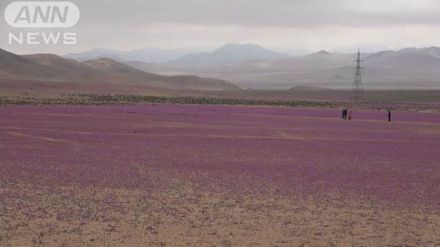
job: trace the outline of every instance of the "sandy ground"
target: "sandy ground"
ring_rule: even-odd
[[[372,201],[349,201],[335,196],[307,196],[303,195],[279,196],[272,194],[244,193],[235,195],[210,191],[178,179],[171,179],[159,190],[154,189],[136,190],[72,186],[66,187],[53,187],[24,184],[2,184],[0,191],[1,202],[0,207],[0,246],[8,247],[31,246],[109,246],[440,246],[440,212],[417,207],[396,208]]]

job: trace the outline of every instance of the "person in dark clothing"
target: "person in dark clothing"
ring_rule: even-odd
[[[342,112],[342,118],[345,120],[347,120],[348,110],[347,108],[344,108]]]
[[[388,122],[391,122],[391,109],[388,109]]]

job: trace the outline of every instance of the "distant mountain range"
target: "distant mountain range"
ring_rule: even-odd
[[[97,48],[81,53],[73,53],[65,55],[64,57],[74,59],[81,62],[91,60],[103,58],[109,58],[120,62],[135,61],[139,61],[149,63],[162,63],[177,59],[189,53],[189,50],[178,50],[180,49],[168,50],[151,48],[128,51],[120,51],[112,50],[101,48]]]
[[[124,64],[108,58],[104,58],[80,62],[71,59],[67,59],[51,54],[42,54],[19,56],[0,49],[0,87],[2,90],[17,91],[22,91],[27,89],[30,91],[50,91],[55,88],[59,91],[65,90],[68,94],[69,90],[84,89],[81,91],[106,92],[126,92],[130,93],[149,92],[153,92],[160,90],[178,91],[183,90],[207,91],[240,90],[240,88],[232,84],[222,80],[185,75],[181,76],[164,76],[141,71]]]
[[[168,62],[167,64],[172,66],[187,67],[206,67],[227,65],[234,64],[245,61],[262,60],[273,60],[292,57],[290,55],[282,53],[275,52],[254,44],[228,44],[212,52],[199,53],[186,55],[177,60]]]
[[[226,57],[212,54],[222,53],[223,49],[219,49],[215,52],[195,55],[189,55],[175,61],[161,64],[157,63],[127,62],[127,64],[138,69],[166,75],[181,74],[192,74],[211,77],[226,80],[245,88],[286,90],[295,86],[307,86],[344,89],[350,89],[354,78],[354,54],[334,53],[323,51],[300,57],[292,57],[280,55],[269,56],[259,59],[245,55],[240,58],[227,60],[220,62],[208,62],[204,63],[200,61],[218,61],[218,57]],[[407,48],[396,51],[383,51],[375,53],[362,53],[363,65],[364,88],[369,89],[440,89],[440,47],[431,47],[429,48]],[[242,48],[247,52],[248,47],[240,46],[234,46],[237,54],[248,54],[237,52]],[[265,48],[260,49],[261,54],[269,54]],[[259,49],[255,45],[253,49]]]
[[[173,91],[222,91],[241,90],[242,88],[253,89],[287,90],[291,88],[310,88],[351,89],[354,76],[354,54],[321,51],[304,56],[293,56],[269,50],[257,45],[249,44],[228,44],[211,52],[183,55],[177,54],[172,51],[148,49],[130,52],[118,52],[101,49],[64,57],[48,54],[42,54],[19,56],[0,49],[0,88],[4,91],[44,91],[79,92],[137,93],[162,94],[166,91],[173,96]],[[440,89],[440,47],[408,48],[395,51],[385,51],[362,54],[363,64],[363,84],[365,89]],[[153,51],[158,52],[160,58],[147,55]],[[144,62],[157,60],[161,62]],[[166,60],[164,54],[169,54]]]
[[[200,66],[205,66],[203,67],[225,65],[250,60],[271,60],[291,57],[291,55],[270,50],[254,44],[242,44],[230,43],[211,52],[191,53],[186,50],[179,50],[149,49],[145,49],[129,51],[120,51],[110,50],[102,48],[98,48],[81,53],[69,54],[63,57],[74,59],[78,61],[84,61],[102,58],[110,58],[117,61],[124,62],[164,63],[175,66],[189,67]]]

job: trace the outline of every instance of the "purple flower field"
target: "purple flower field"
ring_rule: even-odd
[[[27,106],[6,106],[0,108],[0,179],[5,183],[25,183],[45,185],[99,186],[117,188],[135,188],[158,187],[145,173],[139,172],[141,168],[158,168],[205,187],[230,193],[277,193],[284,196],[293,193],[332,195],[357,198],[366,198],[402,205],[420,204],[436,208],[440,208],[440,113],[420,113],[394,112],[392,123],[386,122],[386,112],[354,112],[352,121],[342,121],[339,110],[331,109],[302,109],[257,107],[144,105],[140,106],[65,106],[49,107]]]
[[[393,112],[393,122],[387,122],[387,113],[380,111],[354,112],[352,121],[343,121],[338,109],[303,109],[297,108],[167,105],[138,105],[128,106],[0,106],[0,246],[88,246],[92,247],[115,246],[345,246],[349,243],[353,246],[435,246],[440,244],[440,113]]]

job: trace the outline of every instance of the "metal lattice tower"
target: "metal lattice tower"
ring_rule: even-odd
[[[361,69],[362,71],[361,62],[362,62],[361,58],[361,54],[359,50],[358,50],[356,59],[355,60],[356,65],[355,68],[355,76],[352,91],[352,100],[355,105],[363,100],[363,93],[362,78]]]

